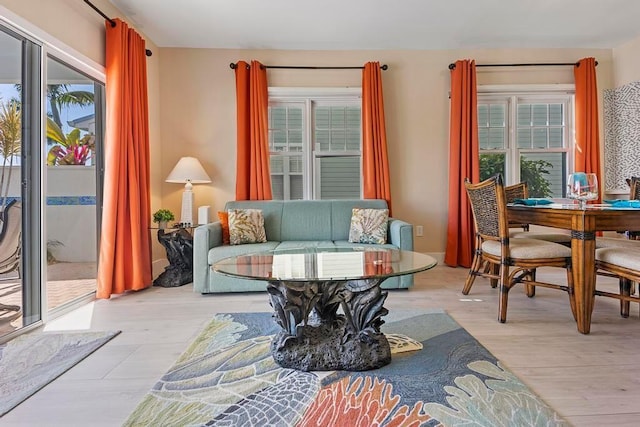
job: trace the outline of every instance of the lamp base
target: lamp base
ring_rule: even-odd
[[[189,189],[189,190],[185,189],[182,196],[181,221],[184,226],[192,226],[193,222],[193,202],[194,196],[193,191]]]

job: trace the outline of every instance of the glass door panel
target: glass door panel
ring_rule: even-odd
[[[94,293],[96,289],[97,261],[97,227],[98,185],[96,165],[101,138],[101,103],[103,86],[92,79],[53,58],[48,58],[47,62],[46,119],[47,138],[46,143],[46,189],[47,307],[50,313],[63,310],[75,302]]]
[[[24,54],[27,50],[27,40],[0,27],[0,343],[3,337],[10,334],[41,319],[39,303],[39,295],[33,295],[34,288],[25,288],[24,272],[25,264],[23,257],[25,246],[23,242],[24,234],[22,181],[24,176],[23,163],[23,153],[27,152],[28,141],[24,140],[23,127],[24,123],[23,94],[34,89],[23,84]]]

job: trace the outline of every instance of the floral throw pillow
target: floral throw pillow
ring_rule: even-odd
[[[371,209],[353,208],[349,236],[349,242],[354,243],[377,244],[385,244],[387,240],[388,209]]]
[[[264,225],[264,219],[262,210],[258,209],[232,209],[228,211],[229,223],[229,236],[231,245],[237,245],[251,243],[263,243],[267,241]]]

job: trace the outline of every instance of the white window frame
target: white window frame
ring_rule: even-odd
[[[362,170],[362,129],[360,129],[360,150],[343,151],[333,152],[329,151],[319,152],[315,150],[315,142],[313,136],[314,129],[313,114],[314,103],[317,106],[356,105],[361,106],[361,88],[304,88],[282,87],[268,87],[269,105],[303,105],[303,131],[302,136],[303,146],[301,154],[303,163],[303,199],[318,199],[321,195],[319,162],[321,158],[358,156],[360,160],[360,170]],[[362,197],[362,178],[360,184],[360,197]],[[279,154],[276,152],[270,152],[270,156]],[[286,152],[286,156],[290,156],[292,152]],[[285,185],[285,194],[287,194],[286,183]]]
[[[565,110],[565,123],[563,137],[566,145],[562,148],[548,148],[543,152],[565,152],[567,160],[567,170],[563,172],[566,176],[574,168],[575,127],[574,123],[575,111],[575,86],[571,84],[553,85],[478,85],[478,104],[493,103],[497,101],[504,101],[507,109],[506,117],[507,121],[505,128],[506,145],[505,149],[487,150],[479,149],[479,154],[505,153],[506,157],[505,172],[505,185],[511,185],[519,182],[520,172],[520,153],[535,153],[541,151],[533,149],[521,149],[517,147],[517,105],[532,103],[562,103]]]

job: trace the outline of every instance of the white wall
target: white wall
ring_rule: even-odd
[[[613,49],[614,73],[614,87],[619,87],[631,82],[640,81],[640,37],[637,38],[626,43],[617,48]]]

